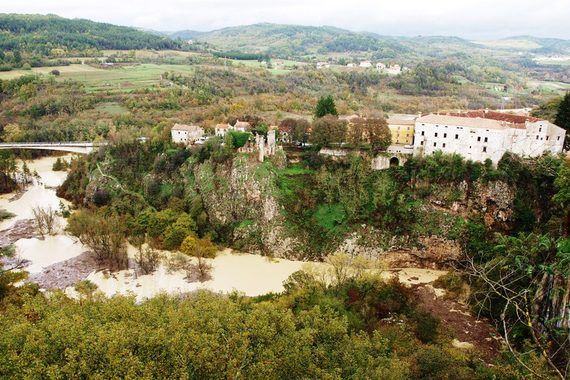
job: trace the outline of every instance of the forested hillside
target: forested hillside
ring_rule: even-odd
[[[61,49],[65,52],[70,50],[81,51],[89,49],[118,49],[122,50],[135,49],[181,49],[182,43],[166,37],[162,37],[133,28],[95,22],[83,19],[68,19],[53,15],[38,15],[0,14],[0,50],[14,51],[52,55],[54,49]]]
[[[325,25],[320,27],[263,23],[258,24],[226,28],[203,33],[189,32],[176,32],[170,36],[182,36],[206,42],[219,49],[269,54],[280,57],[335,53],[369,53],[378,58],[401,58],[405,55],[421,56],[429,54],[428,50],[439,51],[442,45],[453,45],[452,51],[459,47],[463,50],[467,48],[475,48],[479,46],[458,38],[436,37],[420,37],[414,38],[381,36],[373,33],[359,33]]]

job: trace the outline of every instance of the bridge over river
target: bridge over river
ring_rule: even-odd
[[[0,143],[0,150],[13,149],[32,149],[43,150],[62,151],[83,154],[88,154],[92,152],[100,146],[105,145],[105,143],[81,142],[13,142],[9,143]]]

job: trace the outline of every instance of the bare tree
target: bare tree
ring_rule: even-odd
[[[147,244],[144,244],[137,247],[137,253],[135,257],[135,261],[143,274],[149,274],[154,272],[158,266],[162,259],[161,253]]]
[[[507,347],[519,364],[536,377],[543,378],[541,374],[522,360],[522,354],[518,353],[512,340],[514,331],[517,326],[524,326],[528,329],[536,350],[545,360],[552,371],[561,379],[566,379],[569,374],[570,361],[566,355],[570,352],[570,343],[568,333],[568,318],[567,314],[570,288],[570,279],[566,279],[566,288],[562,287],[562,296],[549,294],[552,288],[545,286],[550,281],[556,281],[552,273],[537,274],[529,280],[534,286],[520,286],[528,281],[529,272],[517,270],[505,260],[500,259],[484,264],[477,264],[474,259],[470,257],[467,261],[467,271],[475,280],[483,284],[472,296],[478,303],[480,310],[496,308],[498,304],[502,304],[498,323]],[[566,330],[566,335],[560,339],[560,331]],[[562,320],[558,315],[553,318],[548,318],[552,314],[562,314]]]
[[[42,237],[46,235],[53,235],[57,233],[59,229],[59,225],[58,212],[51,207],[51,206],[44,208],[38,206],[31,209],[38,232]]]

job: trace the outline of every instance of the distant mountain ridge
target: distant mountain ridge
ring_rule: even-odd
[[[205,32],[190,30],[167,32],[121,26],[81,19],[69,19],[52,15],[0,14],[0,49],[12,51],[17,50],[48,55],[51,50],[59,48],[66,50],[106,49],[115,50],[150,49],[161,50],[186,48],[189,40],[207,43],[210,49],[220,52],[234,52],[269,55],[276,58],[328,56],[340,53],[375,59],[400,60],[423,58],[463,57],[478,55],[486,55],[489,51],[520,52],[549,55],[570,55],[570,41],[565,39],[518,36],[490,41],[470,41],[459,37],[441,36],[422,36],[410,37],[381,35],[370,32],[356,32],[332,26],[311,26],[262,23],[240,26],[234,26]]]
[[[244,52],[269,54],[275,56],[308,55],[323,53],[352,52],[370,52],[381,58],[396,58],[408,54],[418,54],[437,57],[443,55],[447,52],[456,53],[474,52],[487,49],[517,51],[521,50],[539,54],[570,54],[570,41],[552,38],[542,38],[527,36],[518,36],[492,41],[470,41],[459,37],[447,36],[422,36],[410,37],[381,35],[370,32],[356,32],[332,26],[311,26],[259,23],[249,25],[235,26],[204,32],[188,30],[166,33],[169,37],[205,42],[218,49]]]

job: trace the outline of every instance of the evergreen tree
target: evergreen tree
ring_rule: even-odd
[[[338,114],[333,97],[331,95],[327,95],[320,98],[317,104],[315,111],[315,117],[320,118],[326,115],[332,115],[337,116]]]
[[[558,109],[555,121],[555,124],[562,128],[566,130],[566,138],[564,146],[565,149],[570,149],[570,91],[564,97],[559,106]]]

